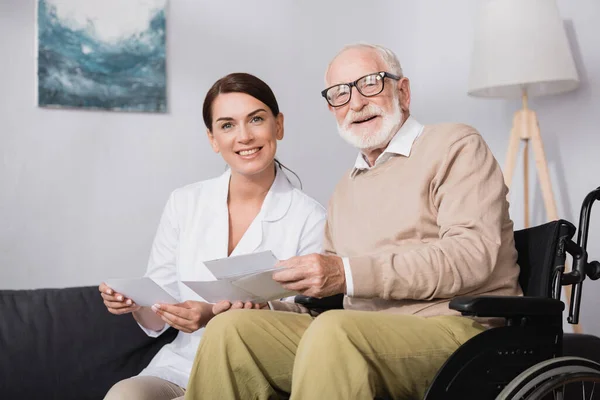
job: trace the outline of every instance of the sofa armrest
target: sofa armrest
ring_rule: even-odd
[[[148,337],[130,315],[113,315],[107,311],[96,286],[54,289],[18,290],[14,291],[0,290],[0,399],[102,399],[115,382],[137,375],[164,345],[174,340],[179,331],[170,328],[156,339]]]
[[[480,317],[501,317],[508,318],[528,316],[550,316],[560,314],[564,309],[564,303],[558,300],[540,297],[512,296],[467,296],[455,298],[449,304],[450,309],[458,311],[464,315]]]

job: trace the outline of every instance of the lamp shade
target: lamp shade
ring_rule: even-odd
[[[523,89],[527,90],[528,97],[559,93],[575,89],[579,83],[579,79],[562,21],[555,0],[490,0],[483,6],[477,19],[468,88],[468,94],[474,96],[512,98],[521,96]]]

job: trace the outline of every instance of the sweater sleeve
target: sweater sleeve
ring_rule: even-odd
[[[428,300],[452,297],[473,291],[484,284],[495,268],[501,243],[502,226],[508,213],[507,192],[502,172],[493,155],[479,134],[474,133],[459,139],[450,146],[433,177],[430,187],[429,199],[437,211],[437,224],[439,228],[439,238],[431,242],[397,248],[392,252],[349,258],[354,282],[354,297],[370,298]]]
[[[329,255],[337,255],[332,239],[333,235],[331,229],[332,229],[331,218],[333,214],[333,206],[334,202],[330,200],[328,207],[329,211],[327,212],[328,217],[325,224],[324,235],[324,254]],[[348,257],[341,257],[344,267],[344,272],[346,283],[346,290],[345,294],[349,296],[354,296],[354,287],[352,274]]]
[[[337,255],[332,239],[332,233],[331,231],[332,227],[331,220],[333,213],[333,201],[330,201],[328,205],[327,217],[325,223],[324,229],[323,248],[323,253],[327,255]]]

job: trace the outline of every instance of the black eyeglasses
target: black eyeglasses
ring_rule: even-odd
[[[364,76],[359,78],[353,82],[335,85],[328,88],[322,91],[321,94],[332,107],[340,107],[346,104],[351,100],[352,92],[352,87],[356,87],[356,88],[360,94],[366,97],[372,97],[382,92],[384,88],[384,78],[388,78],[400,81],[401,77],[383,71]]]

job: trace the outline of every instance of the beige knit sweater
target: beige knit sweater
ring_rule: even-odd
[[[508,214],[507,190],[500,167],[481,136],[471,127],[460,124],[427,125],[414,143],[409,157],[398,155],[369,170],[362,170],[352,178],[350,170],[337,186],[329,204],[324,246],[326,253],[349,257],[355,296],[344,298],[345,309],[381,311],[428,316],[457,313],[447,307],[451,298],[463,295],[522,295],[518,282],[519,270],[513,236],[513,224]],[[273,302],[274,309],[302,312],[307,310],[297,305]]]

